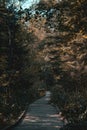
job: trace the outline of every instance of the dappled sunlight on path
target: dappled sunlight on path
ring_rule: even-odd
[[[61,117],[58,113],[57,115],[57,111],[56,108],[52,106],[48,103],[50,99],[50,92],[46,92],[46,96],[36,101],[32,104],[30,106],[25,117],[21,123],[16,127],[15,128],[14,130],[59,130],[59,128],[61,128],[64,124],[62,120],[61,121]]]

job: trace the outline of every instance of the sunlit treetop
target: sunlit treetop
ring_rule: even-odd
[[[23,9],[28,8],[34,4],[36,4],[41,0],[26,0],[26,2],[22,3],[22,7]]]
[[[7,7],[11,6],[13,3],[13,7],[17,10],[21,9],[20,8],[20,6],[23,10],[29,8],[33,5],[38,3],[40,0],[10,0],[8,1],[7,2]]]

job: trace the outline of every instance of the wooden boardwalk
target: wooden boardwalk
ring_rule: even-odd
[[[64,124],[59,114],[57,114],[57,112],[56,108],[52,106],[48,103],[50,99],[50,92],[46,92],[46,96],[36,101],[30,105],[25,117],[21,123],[12,130],[59,130],[59,128],[61,128]]]

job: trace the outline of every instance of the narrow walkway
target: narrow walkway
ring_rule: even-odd
[[[31,104],[25,117],[21,123],[16,127],[15,126],[14,130],[59,130],[59,127],[60,129],[63,125],[63,121],[62,121],[60,116],[57,113],[57,112],[56,108],[52,106],[48,103],[50,99],[50,92],[46,92],[46,96],[38,100]]]

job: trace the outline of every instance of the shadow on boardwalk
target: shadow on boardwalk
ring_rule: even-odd
[[[14,130],[59,130],[64,124],[64,122],[62,120],[60,115],[56,113],[58,112],[57,111],[56,108],[52,106],[48,103],[50,99],[50,92],[47,91],[46,94],[47,95],[42,98],[36,101],[30,105],[25,117],[24,118],[20,124],[13,129]]]

